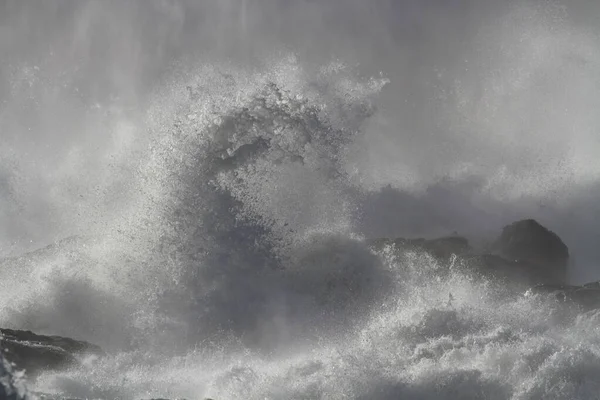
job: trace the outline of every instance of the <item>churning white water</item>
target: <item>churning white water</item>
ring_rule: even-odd
[[[108,353],[105,358],[84,360],[82,367],[60,373],[48,372],[28,384],[31,390],[63,398],[118,399],[162,398],[285,399],[600,399],[600,311],[575,316],[545,298],[508,295],[503,288],[453,269],[442,278],[437,260],[417,252],[400,256],[388,247],[376,253],[362,241],[368,237],[450,234],[454,229],[485,242],[505,223],[520,217],[537,217],[564,238],[574,254],[571,281],[600,279],[594,267],[599,166],[597,162],[600,50],[595,32],[558,5],[494,7],[437,4],[373,2],[374,11],[352,2],[296,3],[248,0],[217,5],[158,2],[130,5],[59,2],[36,9],[13,1],[0,6],[0,48],[7,57],[1,64],[0,146],[0,247],[5,258],[0,264],[0,326],[71,337],[97,343]],[[349,58],[312,62],[309,41],[317,54],[335,47]],[[383,57],[362,70],[352,62],[363,54]],[[280,18],[280,24],[261,26],[260,12]],[[445,54],[442,36],[453,37],[453,55]],[[464,26],[465,9],[484,22]],[[432,55],[427,58],[407,44],[412,40]],[[350,20],[358,33],[351,30],[330,15]],[[286,33],[273,51],[276,27]],[[360,30],[359,20],[381,28]],[[204,28],[189,28],[191,14]],[[466,27],[459,35],[443,24]],[[369,40],[380,43],[368,52]],[[411,67],[410,56],[423,64]],[[227,32],[216,20],[230,24]]]

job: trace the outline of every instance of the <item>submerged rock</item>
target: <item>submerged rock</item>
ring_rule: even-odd
[[[25,331],[8,329],[0,329],[0,342],[6,359],[15,365],[17,369],[24,369],[28,376],[34,376],[44,370],[56,370],[78,365],[81,357],[88,355],[100,356],[104,353],[99,347],[86,342],[58,336],[49,336],[39,335],[29,331]]]

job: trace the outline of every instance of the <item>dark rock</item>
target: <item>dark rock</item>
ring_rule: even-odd
[[[29,331],[24,331],[8,329],[0,329],[1,338],[0,342],[5,356],[8,360],[16,365],[17,369],[24,369],[28,376],[34,376],[43,370],[54,370],[66,368],[78,364],[78,357],[88,355],[94,355],[99,356],[103,354],[102,350],[98,347],[89,343],[68,338],[56,336],[48,336],[38,335]]]
[[[558,236],[532,219],[528,219],[515,222],[505,227],[500,236],[492,246],[492,253],[507,259],[517,261],[527,267],[529,279],[534,283],[540,284],[544,283],[561,284],[566,282],[569,253],[568,248]]]
[[[521,289],[540,284],[564,284],[566,280],[569,252],[567,247],[557,235],[539,224],[534,220],[530,219],[515,222],[503,228],[501,235],[494,243],[489,253],[477,254],[469,244],[468,239],[457,235],[433,239],[378,238],[366,241],[373,248],[379,250],[386,246],[392,246],[397,252],[414,251],[425,251],[447,265],[453,254],[459,262],[452,263],[455,267],[464,268],[470,273],[491,278],[497,281],[516,283]]]

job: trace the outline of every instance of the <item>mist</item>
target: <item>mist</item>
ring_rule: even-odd
[[[459,233],[478,246],[495,239],[503,226],[521,218],[534,218],[563,238],[571,253],[571,283],[599,280],[600,150],[600,34],[598,1],[399,0],[43,1],[0,0],[0,258],[0,325],[87,340],[103,347],[110,355],[84,368],[42,375],[35,385],[49,392],[82,397],[171,397],[252,398],[331,398],[331,392],[351,398],[389,398],[401,394],[426,399],[453,392],[459,398],[551,398],[590,398],[597,390],[598,353],[593,328],[598,316],[578,317],[562,326],[552,302],[493,294],[491,288],[456,271],[439,278],[439,264],[425,253],[400,257],[368,248],[363,239],[382,237],[431,237]],[[579,385],[554,385],[566,375]]]
[[[368,235],[426,235],[445,231],[492,231],[514,218],[536,217],[563,236],[575,255],[573,280],[595,279],[600,272],[592,264],[600,255],[595,248],[597,208],[594,202],[600,166],[595,156],[600,146],[596,138],[598,95],[598,32],[592,20],[595,2],[370,1],[241,1],[211,2],[173,1],[138,2],[60,1],[47,2],[5,1],[0,5],[0,66],[1,198],[2,254],[14,254],[86,230],[132,196],[124,173],[131,169],[131,156],[144,142],[145,109],[153,92],[172,76],[200,64],[216,61],[256,66],[275,55],[291,51],[307,66],[340,60],[368,75],[381,73],[391,81],[378,102],[379,112],[366,129],[366,135],[348,155],[348,168],[372,193],[366,196],[365,209],[392,190],[397,198],[382,210],[381,227],[369,222]],[[419,230],[407,221],[419,214]],[[446,196],[457,199],[449,206]],[[444,195],[434,188],[444,185]]]

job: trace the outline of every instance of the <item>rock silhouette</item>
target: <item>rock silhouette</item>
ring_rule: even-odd
[[[492,252],[508,260],[515,261],[523,264],[532,273],[530,277],[537,283],[566,283],[569,254],[568,248],[558,236],[532,219],[528,219],[515,222],[503,228],[500,236],[492,246]]]
[[[502,232],[494,242],[490,250],[482,253],[475,252],[466,238],[458,235],[431,239],[381,238],[368,240],[367,243],[374,248],[379,249],[387,245],[392,246],[399,251],[424,251],[432,255],[443,263],[448,261],[450,257],[455,256],[460,260],[463,266],[471,271],[485,276],[530,286],[544,284],[566,284],[569,253],[568,248],[558,236],[532,219],[527,219],[515,222],[503,228]]]
[[[102,350],[97,346],[86,342],[58,336],[49,336],[39,335],[29,331],[25,331],[8,329],[0,329],[0,345],[3,351],[3,355],[9,362],[14,364],[17,370],[24,370],[29,377],[35,376],[40,372],[44,370],[57,370],[77,365],[79,357],[87,355],[92,355],[99,356],[103,354]]]

